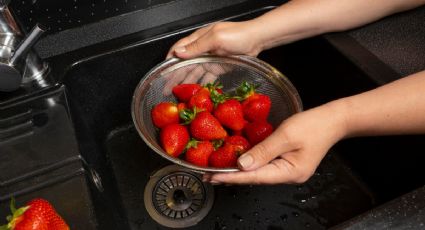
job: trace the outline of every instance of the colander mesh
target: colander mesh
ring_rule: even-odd
[[[136,125],[140,129],[142,137],[155,149],[162,150],[158,140],[159,130],[152,124],[150,110],[157,104],[166,101],[177,102],[170,89],[177,84],[186,83],[194,83],[205,84],[209,82],[219,81],[223,86],[223,91],[226,93],[234,92],[244,81],[260,85],[257,89],[257,92],[267,95],[271,98],[272,105],[268,121],[275,127],[291,115],[299,111],[301,106],[298,96],[295,90],[288,80],[276,75],[275,71],[271,66],[266,66],[269,71],[265,71],[265,69],[251,63],[235,58],[202,58],[197,61],[182,61],[164,68],[158,68],[152,71],[143,79],[135,93],[135,97],[140,99],[135,101],[134,109],[137,109],[136,116],[141,115],[140,119],[136,118]]]

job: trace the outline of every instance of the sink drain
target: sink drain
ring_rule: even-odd
[[[213,188],[210,184],[206,184],[201,181],[200,176],[189,170],[180,167],[176,165],[171,165],[161,169],[153,175],[146,185],[144,195],[145,207],[152,218],[160,224],[167,227],[182,228],[192,226],[196,224],[204,218],[208,213],[212,206],[214,198]]]

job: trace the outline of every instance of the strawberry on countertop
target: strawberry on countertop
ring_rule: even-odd
[[[51,204],[47,201],[43,199],[34,199],[28,202],[27,206],[17,209],[15,207],[15,203],[13,198],[12,200],[10,209],[11,207],[12,216],[8,216],[7,218],[9,222],[8,224],[0,227],[1,230],[69,230],[70,228],[55,210]]]

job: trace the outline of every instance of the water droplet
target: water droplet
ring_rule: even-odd
[[[308,200],[304,199],[301,199],[300,202],[302,203],[304,203]]]
[[[253,214],[254,216],[258,216],[260,214],[258,212],[254,212]]]
[[[47,8],[44,10],[47,12],[50,10]]]
[[[60,8],[59,7],[58,12],[62,12],[62,8]]]
[[[77,4],[76,6],[75,4],[74,9],[77,10],[78,8]]]
[[[300,214],[297,212],[292,212],[292,214],[294,217],[298,217]]]
[[[115,11],[118,12],[120,10],[117,8],[115,8]]]
[[[288,217],[287,214],[284,214],[280,216],[280,217],[283,222],[287,222]]]

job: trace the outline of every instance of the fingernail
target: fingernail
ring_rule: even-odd
[[[252,156],[247,154],[245,154],[240,157],[239,157],[238,161],[239,165],[243,168],[247,168],[251,166],[253,164],[254,160]]]
[[[175,52],[180,53],[182,53],[186,51],[186,49],[183,45],[182,47],[177,47],[175,48]]]

